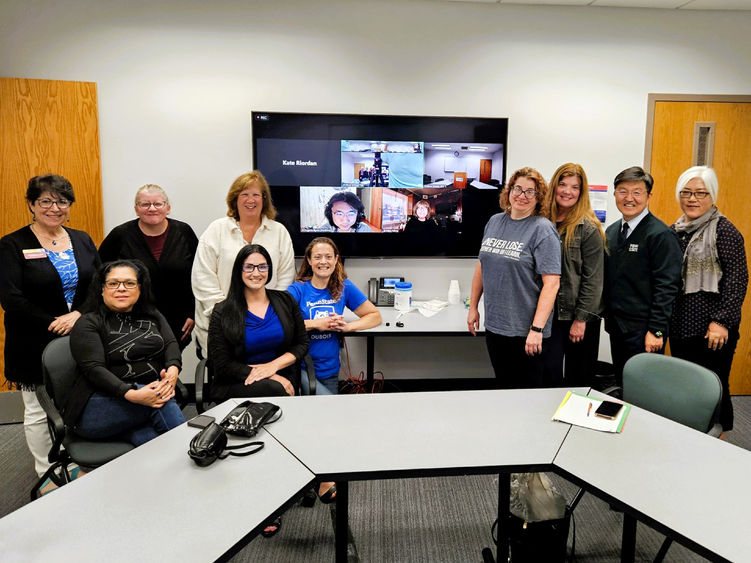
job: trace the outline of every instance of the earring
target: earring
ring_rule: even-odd
[[[32,222],[35,222],[36,221],[35,212],[32,211],[31,213],[32,215]]]

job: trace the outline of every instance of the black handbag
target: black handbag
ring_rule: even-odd
[[[227,433],[247,437],[253,437],[264,424],[276,421],[281,415],[281,410],[279,406],[266,402],[255,402],[247,400],[237,405],[220,423],[221,426]],[[277,417],[272,419],[276,413],[280,413]]]
[[[201,430],[191,439],[188,454],[195,463],[201,467],[208,466],[218,459],[224,459],[230,455],[237,456],[247,456],[258,452],[264,447],[264,443],[260,441],[249,442],[242,444],[230,446],[227,445],[228,438],[224,429],[219,425],[213,422]],[[244,452],[227,451],[245,448],[250,446],[257,446],[251,450]]]

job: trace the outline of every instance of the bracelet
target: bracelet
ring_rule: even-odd
[[[531,325],[530,328],[530,330],[538,333],[542,333],[543,332],[543,328],[537,327],[533,325]]]

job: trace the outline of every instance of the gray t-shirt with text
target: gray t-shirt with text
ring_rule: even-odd
[[[479,254],[482,272],[486,329],[499,335],[521,337],[528,335],[536,309],[542,283],[542,274],[560,274],[561,264],[561,249],[558,233],[551,222],[541,216],[531,216],[515,221],[506,213],[500,213],[491,217],[486,226]],[[545,324],[543,335],[546,339],[551,334],[552,313]]]

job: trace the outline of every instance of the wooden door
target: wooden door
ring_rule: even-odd
[[[747,185],[751,172],[751,96],[684,96],[650,95],[645,156],[645,166],[656,180],[649,209],[669,225],[682,214],[675,198],[675,187],[678,176],[689,167],[699,164],[705,164],[714,168],[718,176],[720,188],[717,206],[739,230],[745,238],[746,255],[751,258],[751,199]],[[751,394],[751,300],[747,294],[742,311],[741,337],[736,352],[730,379],[731,394]]]
[[[479,181],[487,184],[492,177],[492,159],[480,159],[480,166]]]
[[[25,202],[25,193],[29,178],[39,174],[53,173],[62,175],[71,181],[77,199],[70,212],[70,227],[87,231],[98,245],[103,237],[103,222],[96,83],[62,81],[0,78],[0,187],[0,234],[11,232],[29,223],[30,215]],[[4,363],[0,353],[0,390],[5,390]],[[4,347],[4,328],[0,328],[0,348]]]

